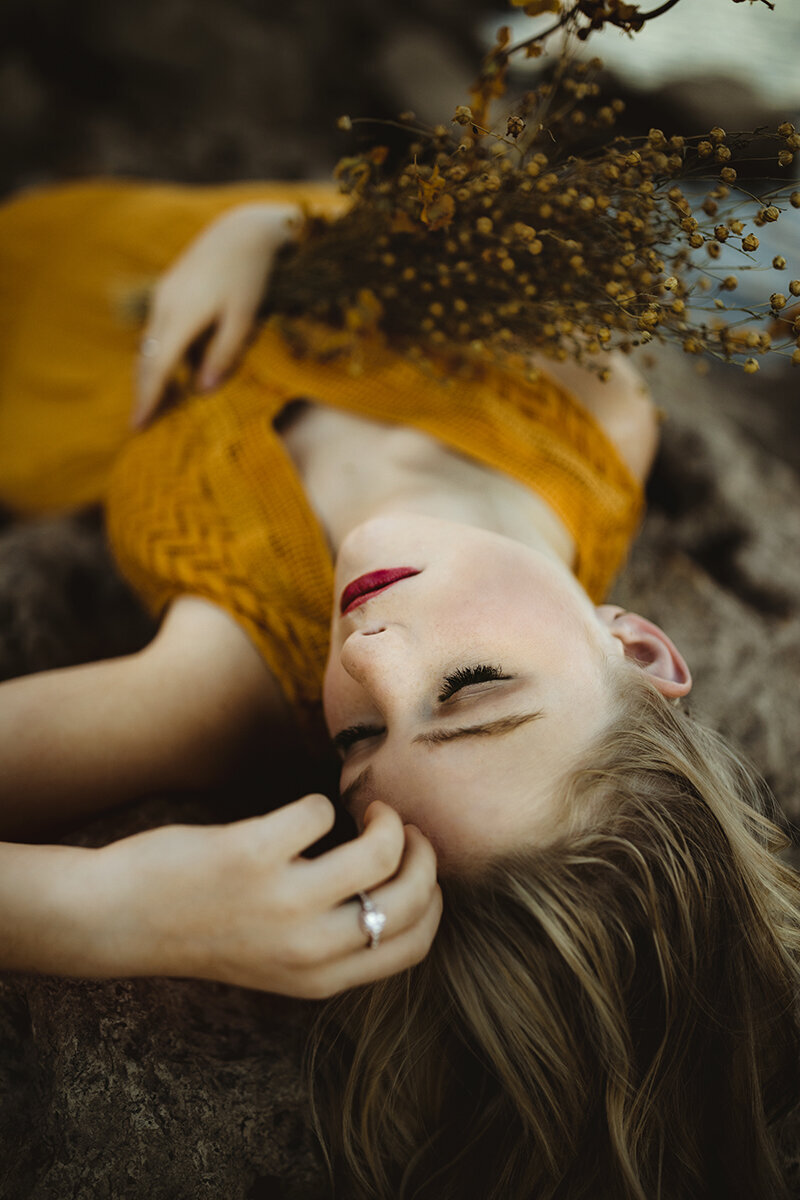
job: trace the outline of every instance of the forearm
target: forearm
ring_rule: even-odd
[[[94,920],[104,907],[92,893],[92,882],[99,851],[66,846],[0,843],[0,968],[68,975],[95,975],[101,973],[99,956],[95,952]]]
[[[152,835],[137,835],[98,849],[56,845],[35,845],[0,842],[0,969],[88,978],[187,974],[180,956],[181,930],[173,928],[169,903],[162,894],[165,880],[175,879],[180,890],[181,827],[173,826],[155,831],[157,846],[164,842],[159,871],[148,870],[148,856],[137,857],[138,848],[152,841]]]

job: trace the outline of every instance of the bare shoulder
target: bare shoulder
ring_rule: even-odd
[[[608,368],[612,375],[604,382],[592,371],[569,362],[562,363],[537,355],[533,361],[547,374],[567,388],[594,417],[617,448],[621,456],[637,479],[644,482],[651,467],[657,446],[659,425],[657,411],[646,382],[629,357],[618,351],[603,355],[601,365]]]

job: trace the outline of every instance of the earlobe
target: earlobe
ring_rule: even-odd
[[[675,645],[661,628],[638,614],[626,611],[614,606],[603,605],[596,609],[598,617],[607,627],[610,633],[621,643],[625,656],[639,665],[665,697],[674,698],[687,695],[692,688],[692,678],[687,664]]]

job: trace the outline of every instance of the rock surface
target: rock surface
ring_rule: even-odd
[[[46,179],[106,173],[198,180],[324,176],[348,146],[333,124],[341,112],[389,117],[408,107],[432,117],[479,60],[470,25],[494,9],[475,0],[411,0],[399,9],[352,0],[331,5],[302,0],[282,9],[245,0],[75,0],[6,0],[0,64],[0,192]],[[313,1200],[327,1196],[324,1170],[310,1130],[299,1052],[312,1008],[220,985],[164,980],[88,982],[5,976],[0,982],[0,1200],[145,1197],[149,1200]],[[796,379],[788,370],[756,384],[729,370],[700,379],[682,354],[662,353],[652,371],[653,389],[666,414],[645,527],[612,598],[662,623],[687,655],[697,679],[691,707],[738,742],[764,772],[790,818],[799,824],[797,705],[800,676],[800,430]],[[147,640],[152,627],[114,574],[95,513],[16,526],[0,531],[0,677],[131,650]],[[156,799],[96,823],[77,838],[97,842],[168,820],[217,820],[244,807],[240,796]],[[789,1151],[800,1196],[800,1138],[790,1134]]]

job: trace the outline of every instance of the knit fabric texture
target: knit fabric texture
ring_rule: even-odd
[[[361,349],[357,374],[348,355],[315,356],[336,346],[333,332],[306,321],[303,335],[314,353],[298,357],[274,320],[262,325],[235,374],[211,396],[187,393],[149,428],[133,436],[128,427],[138,330],[123,303],[133,288],[155,279],[209,220],[230,206],[255,200],[290,201],[336,216],[350,202],[330,184],[251,184],[202,188],[98,180],[29,192],[0,208],[0,501],[22,512],[41,512],[103,500],[112,548],[123,573],[156,616],[179,594],[197,594],[223,607],[247,630],[302,720],[318,709],[331,612],[333,572],[330,548],[273,422],[290,401],[299,397],[363,416],[424,431],[446,446],[523,483],[544,499],[569,530],[577,547],[575,574],[595,602],[601,602],[627,554],[641,516],[643,491],[600,426],[565,389],[543,376],[534,382],[490,366],[476,378],[421,367],[373,336]]]

